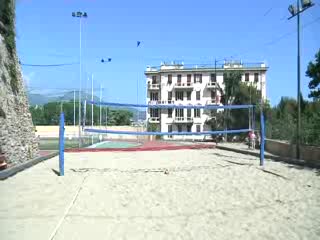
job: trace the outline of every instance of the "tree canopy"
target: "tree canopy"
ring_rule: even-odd
[[[306,73],[306,77],[307,76],[311,78],[311,80],[309,83],[309,89],[311,90],[309,96],[309,97],[319,101],[320,97],[320,48],[319,51],[316,53],[314,62],[310,62],[307,69]]]

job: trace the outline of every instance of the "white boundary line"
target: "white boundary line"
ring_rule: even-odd
[[[53,240],[57,233],[64,220],[68,214],[71,208],[74,204],[83,186],[85,179],[86,181],[87,175],[85,175],[82,181],[78,190],[74,196],[72,200],[68,206],[62,217],[59,221],[51,235],[50,234],[49,240]]]

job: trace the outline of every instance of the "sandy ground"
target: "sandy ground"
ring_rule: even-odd
[[[188,150],[152,152],[99,153],[66,153],[66,171],[64,177],[58,177],[53,170],[58,170],[58,158],[50,159],[0,183],[0,239],[28,239],[32,240],[43,239],[159,239],[295,239],[320,239],[320,170],[301,169],[291,165],[268,161],[264,170],[258,166],[258,158],[215,149],[213,150]]]

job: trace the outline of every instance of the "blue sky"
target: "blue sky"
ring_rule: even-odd
[[[137,79],[139,86],[139,103],[145,102],[145,85],[144,70],[147,65],[159,65],[161,61],[182,60],[187,64],[212,63],[214,58],[221,59],[227,58],[240,59],[246,62],[266,61],[270,68],[267,74],[267,93],[272,105],[276,104],[282,96],[296,96],[296,19],[287,20],[289,13],[286,8],[296,0],[283,0],[257,1],[241,0],[220,1],[204,0],[192,1],[188,0],[180,1],[171,0],[149,1],[61,0],[48,1],[38,0],[17,0],[17,45],[19,57],[22,63],[33,64],[49,64],[79,62],[79,19],[71,16],[72,11],[86,11],[89,17],[83,20],[82,30],[83,87],[89,88],[92,84],[87,78],[93,74],[96,89],[101,83],[105,89],[103,94],[105,100],[136,103]],[[79,65],[61,67],[23,67],[23,74],[30,88],[45,93],[54,91],[59,92],[69,89],[79,88]],[[309,80],[305,75],[306,66],[320,47],[320,0],[314,0],[316,6],[304,12],[301,21],[303,27],[301,39],[301,57],[302,87],[303,95],[307,97]],[[104,64],[100,63],[100,58],[112,57],[112,62]],[[142,41],[140,48],[136,47],[136,40]]]

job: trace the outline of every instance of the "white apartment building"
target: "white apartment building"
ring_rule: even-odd
[[[229,62],[225,62],[221,65],[192,65],[192,66],[174,62],[170,63],[163,63],[158,67],[147,67],[145,72],[147,87],[147,104],[204,105],[222,105],[221,100],[224,90],[224,72],[237,70],[243,72],[242,77],[242,82],[256,86],[258,90],[262,89],[261,94],[264,100],[266,97],[266,72],[268,68],[265,63],[252,63],[248,64],[233,61]],[[155,109],[149,108],[147,114],[147,123],[156,126],[157,131],[166,132],[198,132],[214,130],[206,124],[206,121],[214,117],[215,111],[204,109]],[[203,139],[205,136],[176,136],[164,136],[163,139]]]

